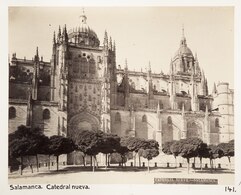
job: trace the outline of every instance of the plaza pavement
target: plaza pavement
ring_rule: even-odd
[[[40,172],[36,172],[32,173],[29,171],[24,170],[23,175],[19,175],[17,171],[9,174],[9,184],[45,184],[49,183],[56,184],[116,184],[154,184],[154,178],[179,178],[212,179],[218,179],[218,184],[225,185],[233,185],[235,176],[234,171],[230,171],[227,169],[217,169],[212,172],[208,169],[203,170],[190,168],[189,175],[186,167],[179,168],[169,167],[170,168],[164,167],[151,167],[150,172],[147,171],[147,167],[119,167],[117,166],[108,168],[100,167],[93,172],[92,171],[91,167],[75,166],[61,166],[59,171],[54,170],[47,171],[49,170],[40,169]]]

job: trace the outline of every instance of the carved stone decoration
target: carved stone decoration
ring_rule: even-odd
[[[191,120],[187,122],[187,138],[193,137],[197,137],[198,138],[203,139],[203,134],[202,132],[203,126],[199,121],[195,120]]]
[[[76,137],[81,131],[86,130],[90,130],[95,131],[99,130],[100,126],[100,123],[97,117],[94,116],[88,112],[84,112],[77,114],[72,117],[69,121],[68,128],[68,135],[72,138]]]

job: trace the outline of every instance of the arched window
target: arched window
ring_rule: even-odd
[[[134,90],[135,88],[135,83],[133,82],[131,82],[131,86]]]
[[[96,70],[95,61],[94,59],[90,59],[89,62],[89,70],[91,74],[95,74]]]
[[[88,73],[88,66],[86,58],[81,58],[81,72],[84,73]]]
[[[49,109],[44,109],[43,114],[43,120],[47,120],[50,119],[50,113]]]
[[[162,109],[164,108],[163,105],[162,101],[160,99],[159,102],[159,108]]]
[[[119,112],[117,112],[115,116],[115,122],[121,122],[121,116]]]
[[[219,127],[219,119],[217,117],[215,120],[215,127]]]
[[[78,57],[75,57],[73,61],[73,72],[75,73],[79,73],[79,72],[80,66],[79,68],[80,64],[80,61]]]
[[[82,101],[82,94],[79,95],[79,100]]]
[[[172,120],[171,116],[168,116],[167,120],[167,124],[172,125]]]
[[[147,122],[147,118],[146,115],[143,115],[142,118],[142,122]]]
[[[12,119],[16,117],[16,109],[14,107],[10,107],[9,110],[9,119]]]

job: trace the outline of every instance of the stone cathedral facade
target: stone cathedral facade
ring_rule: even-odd
[[[31,60],[17,58],[16,53],[12,54],[9,64],[9,133],[14,132],[20,124],[40,128],[48,136],[54,135],[75,136],[77,131],[88,130],[99,130],[124,136],[134,136],[142,138],[157,140],[161,146],[164,142],[191,137],[198,137],[208,144],[217,144],[221,142],[227,142],[234,138],[234,115],[233,90],[229,88],[229,84],[222,82],[214,85],[212,92],[208,90],[208,82],[197,58],[188,47],[184,32],[178,44],[179,48],[171,60],[169,73],[153,73],[150,64],[148,70],[139,72],[129,70],[127,62],[122,67],[116,65],[116,48],[115,44],[106,32],[102,44],[94,31],[87,24],[87,17],[82,13],[79,26],[67,31],[66,25],[53,36],[52,57],[50,62],[44,62],[37,48],[35,57]]]

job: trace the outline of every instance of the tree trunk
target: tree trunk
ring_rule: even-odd
[[[20,162],[21,160],[20,165],[20,175],[24,174],[23,173],[23,157],[21,155],[20,160],[21,158]]]
[[[138,153],[139,163],[139,167],[141,167],[141,157]]]
[[[28,163],[30,167],[31,171],[32,174],[33,172],[33,168],[31,163],[30,162],[29,156],[27,156]]]
[[[211,173],[214,171],[211,169],[213,169],[212,164],[212,159],[210,157],[210,165]]]
[[[194,167],[195,169],[195,164],[196,158],[194,156]]]
[[[50,156],[49,154],[48,163],[48,170],[50,170]]]
[[[39,172],[39,167],[38,154],[36,154],[36,160],[37,168],[37,172]]]
[[[76,151],[73,151],[73,159],[74,163],[72,164],[76,165]]]
[[[175,158],[175,168],[177,168],[177,160],[176,156],[174,156]]]
[[[110,154],[108,154],[107,157],[107,166],[110,167]]]
[[[134,167],[136,167],[136,152],[134,152]]]
[[[93,160],[91,155],[90,157],[91,163],[90,161],[91,168],[93,165]]]
[[[200,168],[202,171],[202,157],[200,157]]]
[[[85,161],[85,155],[83,155],[82,157],[84,168],[86,166]]]
[[[105,169],[107,169],[108,159],[107,154],[105,154],[106,159],[104,160],[106,161],[105,164],[106,164]]]
[[[149,158],[148,161],[148,174],[150,171],[149,162]]]
[[[189,158],[187,158],[187,172],[189,175]]]
[[[94,159],[96,163],[96,167],[98,168],[98,162],[96,156],[97,155],[94,155]]]
[[[93,158],[92,160],[93,156],[91,156],[91,159],[93,164],[92,169],[94,170],[92,170],[94,173],[95,169],[95,160]]]
[[[56,158],[57,170],[58,172],[59,168],[59,155],[57,155]]]
[[[231,158],[232,157],[228,156],[229,165],[229,169],[231,172]]]

